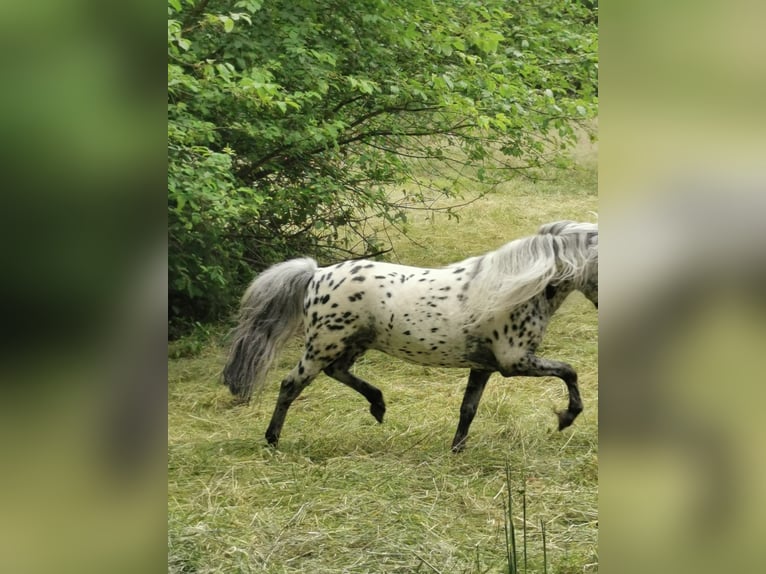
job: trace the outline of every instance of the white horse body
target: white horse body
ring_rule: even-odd
[[[359,321],[369,321],[377,335],[368,347],[398,358],[422,365],[457,368],[472,368],[481,366],[470,358],[470,348],[466,341],[491,338],[493,331],[501,329],[508,318],[507,313],[500,317],[496,314],[478,324],[474,324],[474,313],[477,305],[468,304],[472,298],[471,276],[480,257],[471,259],[443,268],[432,269],[363,260],[317,269],[315,279],[353,265],[368,269],[364,282],[345,281],[336,291],[346,309],[353,312]],[[502,364],[514,364],[525,352],[524,348],[509,344],[506,338],[492,341],[492,351]],[[332,331],[312,328],[311,317],[307,315],[305,325],[307,336],[316,333],[319,343],[331,344],[336,337]],[[378,303],[371,308],[363,299],[350,300],[357,294],[362,293]],[[541,324],[537,339],[541,339],[544,331]],[[310,283],[306,300],[312,300]]]

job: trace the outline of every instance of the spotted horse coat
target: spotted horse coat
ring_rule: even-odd
[[[287,338],[304,328],[305,345],[302,357],[282,383],[274,413],[266,433],[267,442],[277,445],[289,406],[321,371],[363,395],[370,404],[370,413],[381,423],[387,408],[381,390],[350,372],[355,361],[371,348],[417,364],[471,369],[461,408],[458,426],[452,445],[454,451],[462,450],[486,383],[493,371],[505,376],[554,376],[563,379],[570,395],[567,409],[558,413],[559,430],[569,427],[583,408],[574,369],[566,363],[535,356],[551,316],[574,289],[580,290],[597,306],[597,266],[598,226],[567,221],[543,225],[536,235],[513,241],[493,252],[441,268],[431,269],[364,260],[348,261],[320,268],[312,258],[291,260],[268,269],[253,282],[243,296],[239,320],[223,378],[233,393],[245,401],[261,386],[268,367]]]

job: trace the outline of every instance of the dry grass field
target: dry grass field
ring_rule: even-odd
[[[379,426],[369,414],[367,401],[350,389],[322,375],[295,402],[288,415],[278,450],[267,447],[263,435],[276,399],[280,380],[297,361],[301,343],[295,340],[273,366],[265,392],[249,406],[233,406],[228,390],[218,383],[227,352],[217,335],[194,356],[170,360],[168,419],[168,570],[175,573],[302,572],[312,573],[413,572],[467,573],[507,572],[504,504],[511,489],[520,571],[561,573],[598,572],[598,409],[597,312],[581,294],[574,293],[551,322],[539,355],[569,362],[578,371],[585,410],[570,428],[558,433],[553,410],[566,406],[566,386],[557,378],[491,378],[480,405],[465,451],[457,456],[449,450],[468,372],[417,366],[372,351],[356,363],[355,373],[382,389],[388,406],[385,422]],[[536,183],[516,178],[460,211],[459,221],[416,214],[408,225],[412,240],[397,237],[389,261],[435,267],[489,251],[514,238],[534,232],[541,223],[559,219],[596,221],[597,203],[596,149],[585,144],[578,149],[576,169],[557,173],[554,180]],[[544,566],[541,524],[546,528],[546,561]],[[527,561],[522,558],[525,532]],[[510,471],[510,485],[506,479],[506,462]]]

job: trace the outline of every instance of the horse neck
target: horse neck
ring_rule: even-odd
[[[557,283],[554,280],[545,291],[543,295],[546,298],[551,315],[557,311],[567,297],[575,290],[575,286],[573,280],[567,280]]]
[[[581,270],[576,279],[570,275],[564,273],[560,266],[558,271],[551,281],[548,288],[546,288],[546,296],[548,300],[551,313],[555,313],[567,297],[575,290],[579,290],[581,287],[580,282],[584,279],[580,276]],[[570,261],[574,259],[578,266],[584,266],[585,264],[583,251],[578,250],[568,252],[567,257]],[[547,296],[550,292],[550,286],[556,286],[552,296]],[[564,248],[575,249],[569,244],[564,244]],[[560,259],[557,263],[562,266]],[[557,257],[561,257],[560,253]]]

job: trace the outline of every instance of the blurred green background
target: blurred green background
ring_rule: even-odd
[[[45,2],[6,1],[0,4],[3,86],[0,92],[0,152],[4,168],[0,215],[2,244],[2,430],[5,466],[0,481],[0,570],[12,572],[136,571],[165,560],[165,318],[166,278],[162,270],[166,219],[165,6],[152,3]],[[762,206],[764,174],[764,6],[755,2],[612,2],[600,6],[600,222],[602,237],[601,351],[600,560],[607,572],[710,572],[751,570],[762,563],[764,461],[762,350],[764,346]],[[103,439],[108,433],[145,439],[151,455],[132,458],[135,440],[113,443]],[[124,404],[135,405],[130,423],[120,422]],[[608,422],[609,412],[626,422]],[[125,445],[114,452],[104,443]]]

